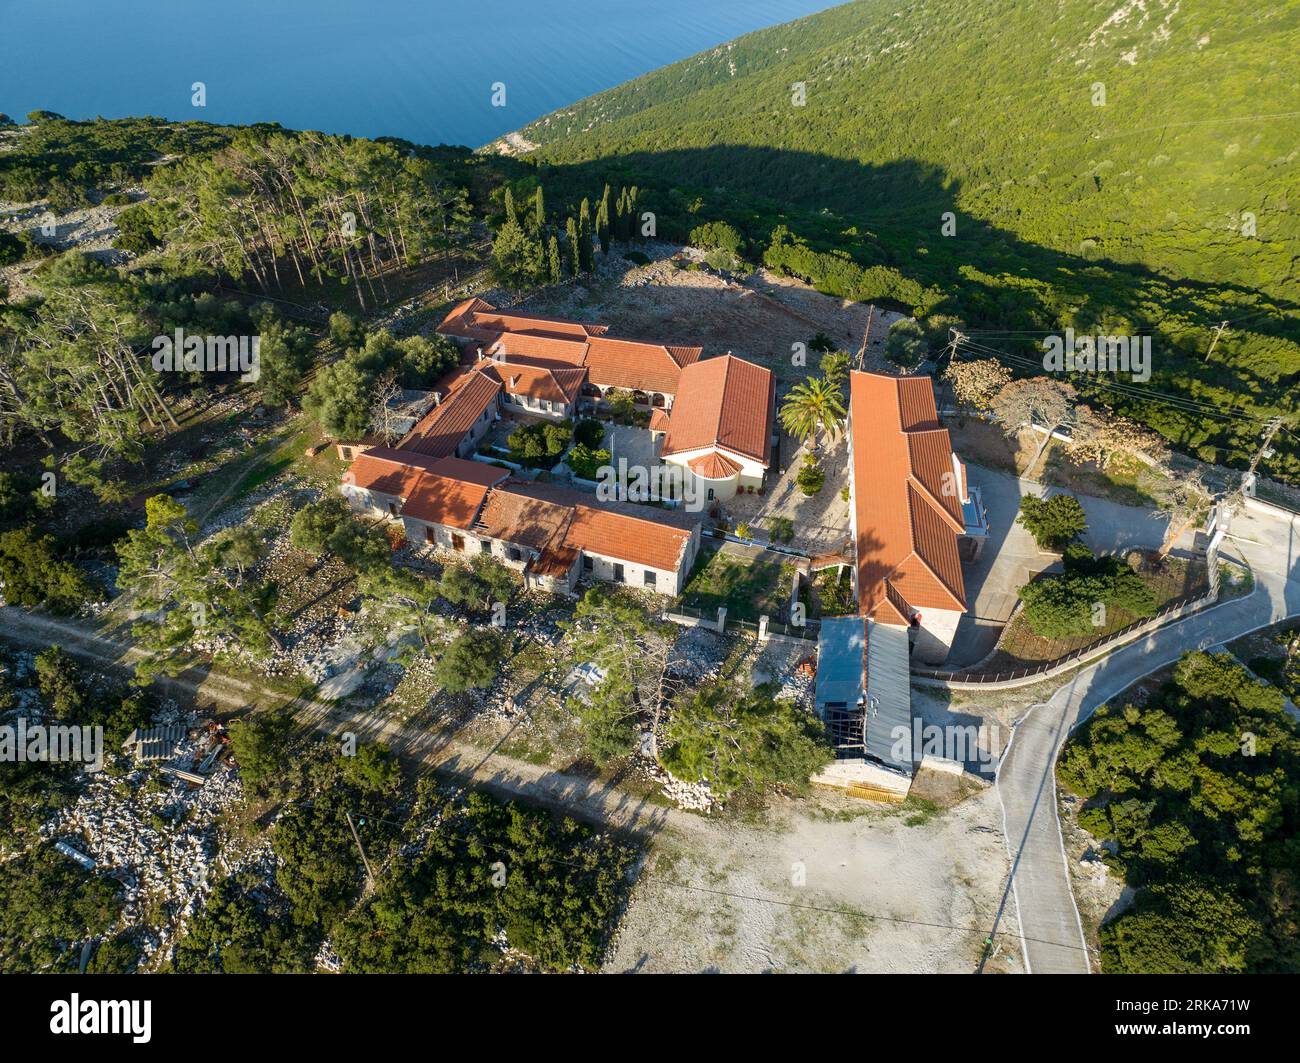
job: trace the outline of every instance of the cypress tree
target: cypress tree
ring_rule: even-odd
[[[588,272],[594,269],[594,260],[590,204],[585,196],[581,201],[578,226],[579,238],[580,261],[583,272]]]
[[[640,190],[634,185],[629,191],[628,202],[628,226],[629,238],[639,238],[641,234],[637,208],[637,201]]]
[[[596,220],[596,232],[601,245],[602,252],[607,254],[609,250],[610,238],[610,199],[611,191],[607,182],[604,187],[601,199],[597,209]]]
[[[616,212],[614,220],[614,234],[617,239],[627,239],[627,197],[626,188],[621,187],[616,207]]]
[[[570,268],[572,275],[577,276],[581,270],[581,259],[579,237],[576,223],[574,217],[568,217],[566,225],[566,233]]]
[[[513,223],[517,223],[516,209],[512,192],[507,184],[505,191],[504,201],[507,224]]]
[[[559,283],[563,278],[560,248],[558,240],[554,233],[549,237],[548,252],[549,280],[553,284]]]
[[[543,194],[543,190],[540,183],[535,192],[534,199],[534,213],[536,229],[540,233],[544,231],[545,225],[545,215]]]

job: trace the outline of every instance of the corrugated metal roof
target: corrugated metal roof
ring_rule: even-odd
[[[866,661],[866,741],[868,757],[910,774],[913,769],[911,754],[912,713],[910,701],[909,654],[909,628],[888,624],[879,624],[868,619],[866,633],[867,640]]]
[[[828,703],[839,703],[851,708],[863,699],[865,634],[865,622],[860,616],[823,619],[819,634],[815,697],[818,708]]]

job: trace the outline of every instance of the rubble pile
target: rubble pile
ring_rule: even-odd
[[[66,840],[95,860],[99,869],[122,882],[126,902],[121,925],[142,927],[144,961],[165,946],[199,907],[211,880],[225,871],[217,863],[217,824],[223,812],[242,797],[236,769],[222,762],[198,788],[144,765],[116,778],[105,771],[89,777],[75,804],[61,811],[42,827],[42,835],[51,840]],[[189,766],[207,743],[205,736],[185,738],[173,763]]]
[[[692,687],[697,687],[718,678],[723,664],[732,648],[727,637],[704,627],[693,627],[685,629],[675,642],[668,664],[668,673]]]

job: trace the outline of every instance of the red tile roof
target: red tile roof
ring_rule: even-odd
[[[563,564],[570,551],[582,551],[666,571],[677,571],[699,519],[669,510],[647,511],[645,507],[623,502],[601,502],[593,495],[554,485],[512,480],[492,489],[477,528],[482,534],[539,549],[542,555],[531,568],[554,576],[569,571]]]
[[[528,547],[540,551],[554,540],[563,543],[563,533],[572,517],[573,507],[542,498],[525,489],[528,485],[511,480],[491,491],[474,530],[485,536]]]
[[[703,348],[663,345],[596,335],[589,340],[586,363],[591,383],[605,387],[662,392],[675,395],[679,389],[679,382],[683,369],[699,360]]]
[[[468,530],[473,525],[491,486],[506,478],[508,471],[487,464],[450,457],[437,460],[430,468],[419,475],[400,512],[402,516],[408,516],[431,523]]]
[[[575,404],[584,381],[585,373],[581,368],[550,369],[512,361],[508,362],[485,361],[483,370],[501,383],[506,393],[570,404]]]
[[[490,357],[513,361],[517,359],[525,359],[532,364],[549,367],[581,367],[587,362],[588,345],[585,339],[579,340],[523,334],[501,333],[486,347],[485,354]]]
[[[452,391],[419,422],[400,442],[397,449],[439,457],[451,455],[485,410],[495,402],[502,385],[483,372],[471,372],[460,378],[454,385]]]
[[[471,297],[453,307],[438,326],[437,331],[444,334],[479,339],[501,333],[525,334],[582,340],[588,336],[604,334],[609,327],[601,324],[585,324],[519,311],[499,311],[491,304],[477,297]]]
[[[675,400],[662,453],[666,455],[710,447],[716,447],[760,462],[766,467],[769,461],[774,420],[774,378],[768,369],[729,355],[693,363],[682,370],[680,391]]]
[[[423,469],[435,464],[437,460],[423,455],[404,453],[384,447],[374,447],[358,455],[343,475],[342,482],[365,489],[402,498],[407,497],[417,481]]]
[[[525,334],[563,338],[581,339],[592,336],[599,336],[608,331],[608,326],[601,324],[578,323],[558,318],[518,311],[499,311],[490,307],[486,309],[478,308],[472,313],[473,323],[476,327],[504,333]]]
[[[743,465],[715,451],[698,456],[687,463],[695,473],[703,478],[714,480],[727,479],[741,471]]]
[[[915,611],[929,608],[964,611],[966,607],[962,571],[957,542],[964,529],[948,431],[940,425],[930,377],[893,377],[853,371],[850,376],[850,415],[859,608],[862,614],[885,624],[905,625]]]
[[[589,382],[600,386],[675,394],[682,369],[700,360],[701,347],[657,344],[607,336],[608,326],[575,322],[518,311],[500,311],[482,299],[470,298],[455,306],[438,326],[439,333],[479,341],[489,355],[504,355],[507,360],[526,359],[533,364],[554,368],[561,366],[587,366]]]
[[[566,536],[566,545],[604,556],[665,571],[677,571],[691,538],[691,531],[646,518],[630,516],[626,512],[589,504],[577,506]]]

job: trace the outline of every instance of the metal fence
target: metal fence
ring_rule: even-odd
[[[1082,658],[1094,656],[1113,644],[1143,629],[1155,630],[1172,614],[1209,604],[1218,598],[1216,593],[1212,592],[1198,597],[1191,597],[1167,603],[1152,616],[1140,619],[1096,642],[1076,650],[1064,657],[1007,672],[988,673],[911,669],[912,677],[975,685],[1007,683],[1065,669]]]

